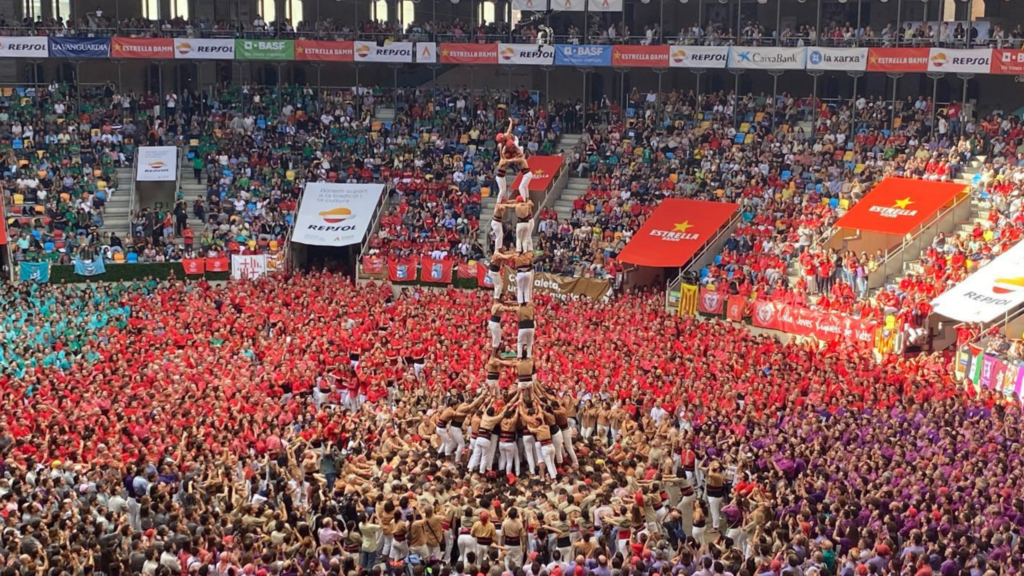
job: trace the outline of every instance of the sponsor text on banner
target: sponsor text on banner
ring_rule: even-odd
[[[302,244],[339,247],[360,243],[371,221],[373,214],[384,188],[384,184],[347,184],[320,182],[306,183],[291,239]]]

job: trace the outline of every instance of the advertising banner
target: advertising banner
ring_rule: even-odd
[[[589,0],[589,12],[622,12],[623,10],[624,0]]]
[[[259,40],[235,39],[235,58],[241,60],[284,61],[290,61],[295,59],[294,40]]]
[[[205,259],[201,258],[194,258],[192,259],[182,259],[181,261],[185,275],[202,275],[205,271]]]
[[[440,62],[447,64],[478,65],[490,65],[497,64],[498,54],[498,44],[452,43],[445,43],[440,45]]]
[[[447,284],[451,283],[453,274],[454,261],[449,259],[443,259],[439,260],[433,259],[428,256],[424,256],[421,261],[420,280],[430,283]]]
[[[564,301],[583,297],[597,301],[603,300],[611,291],[611,281],[602,279],[562,276],[548,273],[534,272],[533,294],[543,294],[549,297]],[[516,274],[514,269],[506,267],[502,269],[504,291],[511,297],[515,295],[516,289]],[[493,290],[493,285],[488,280],[486,284],[481,282],[478,275],[478,285],[482,288]],[[484,271],[484,278],[487,278],[486,265],[480,264]]]
[[[243,255],[235,254],[231,256],[231,275],[234,280],[245,279],[254,280],[261,277],[267,273],[267,257],[265,254],[253,255]]]
[[[509,44],[501,43],[498,48],[498,64],[511,65],[530,65],[549,66],[553,65],[555,49],[553,46],[538,46],[534,44]]]
[[[111,58],[116,59],[174,59],[174,49],[173,40],[169,38],[142,38],[112,37],[111,42]]]
[[[413,63],[414,44],[411,42],[394,42],[380,46],[373,42],[359,41],[354,42],[355,62],[399,63]]]
[[[529,183],[529,191],[547,191],[552,183],[552,179],[562,165],[564,158],[560,156],[531,156],[528,160],[529,167],[534,176]],[[523,176],[521,171],[514,181],[510,190],[517,191]]]
[[[354,58],[354,45],[352,41],[327,41],[305,40],[299,39],[294,42],[295,61],[341,62],[352,62]]]
[[[344,246],[360,243],[370,223],[377,204],[384,189],[384,185],[375,183],[359,184],[317,182],[306,184],[291,240],[305,244],[324,246]]]
[[[1024,243],[1019,243],[939,296],[931,302],[935,313],[962,322],[989,322],[1004,315],[1024,301]]]
[[[836,222],[836,226],[843,228],[901,235],[909,233],[957,196],[966,191],[965,185],[951,182],[937,182],[893,177],[888,178],[877,185],[859,202],[855,205]]]
[[[415,46],[417,63],[425,63],[430,64],[437,63],[437,44],[433,42],[416,42]]]
[[[754,326],[776,330],[800,336],[810,336],[822,341],[855,341],[869,345],[873,342],[877,326],[875,322],[858,319],[836,314],[808,309],[801,306],[794,306],[766,300],[754,300],[753,305],[752,318]]]
[[[136,181],[176,181],[177,175],[177,146],[143,146],[138,148],[136,172]]]
[[[907,72],[927,72],[930,52],[930,48],[869,48],[867,71],[900,73]]]
[[[555,50],[555,66],[605,67],[612,66],[612,47],[599,45],[556,45]]]
[[[990,72],[992,64],[992,49],[955,49],[931,48],[928,63],[928,72],[986,74]]]
[[[222,60],[233,60],[235,56],[235,40],[229,39],[208,39],[186,38],[175,38],[173,41],[174,59],[183,59]]]
[[[95,58],[110,58],[110,38],[83,38],[49,37],[49,57],[56,58],[70,58],[74,59]]]
[[[612,50],[612,65],[616,67],[634,67],[665,68],[669,67],[669,45],[646,46],[640,45],[613,45]]]
[[[7,58],[45,58],[49,56],[49,45],[46,37],[0,37],[0,57]]]
[[[584,11],[587,0],[550,0],[550,10],[555,11],[561,11],[580,12]]]
[[[19,266],[19,278],[21,282],[49,283],[50,278],[50,262],[22,262]]]
[[[665,199],[637,231],[619,255],[619,261],[641,266],[664,267],[677,267],[685,265],[699,249],[704,246],[738,209],[739,204],[683,199]]]
[[[548,8],[548,0],[512,0],[512,6],[513,10],[532,11],[546,11]]]
[[[698,304],[698,311],[703,314],[719,315],[723,313],[727,299],[727,295],[723,292],[715,291],[702,287],[700,290],[700,296]]]
[[[220,258],[205,258],[205,268],[207,272],[224,273],[229,271],[229,259],[225,256]]]
[[[994,74],[1015,75],[1024,75],[1024,50],[1010,49],[994,49],[990,70],[990,73]]]
[[[868,48],[807,48],[807,70],[863,71],[867,71],[868,57]]]
[[[722,69],[726,67],[728,59],[728,47],[724,46],[670,46],[669,65],[675,68],[691,68]]]
[[[786,70],[804,70],[806,62],[806,48],[744,47],[729,47],[728,67],[737,69]]]

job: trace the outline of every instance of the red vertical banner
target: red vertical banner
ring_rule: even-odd
[[[726,295],[721,292],[709,290],[706,288],[701,288],[698,309],[702,314],[710,314],[719,315],[723,313],[726,301]]]
[[[728,320],[735,322],[742,322],[744,316],[746,304],[746,298],[742,296],[730,296],[727,301],[726,314]]]
[[[421,268],[420,279],[425,282],[444,284],[450,283],[452,279],[454,261],[447,259],[437,260],[433,259],[428,256],[424,256],[421,261]]]

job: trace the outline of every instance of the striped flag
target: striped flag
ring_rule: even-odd
[[[680,316],[693,316],[697,314],[698,306],[699,291],[697,285],[684,285],[680,285],[680,295],[678,312]]]

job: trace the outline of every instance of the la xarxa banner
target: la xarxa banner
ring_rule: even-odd
[[[959,73],[987,74],[991,71],[992,59],[992,49],[946,49],[932,48],[929,55],[928,72]]]
[[[535,44],[507,44],[503,43],[498,46],[499,64],[512,65],[534,65],[549,66],[553,65],[555,49],[553,46],[538,46]]]
[[[425,63],[430,64],[437,63],[437,44],[434,42],[415,42],[415,49],[416,52],[415,57],[417,63]]]
[[[361,242],[371,221],[373,214],[384,188],[383,184],[370,183],[364,184],[351,184],[317,182],[306,183],[291,240],[305,244],[325,246],[345,246]]]
[[[936,298],[932,303],[935,313],[961,322],[989,322],[1003,316],[1024,301],[1024,243],[1019,243]]]
[[[287,61],[295,60],[294,41],[290,40],[261,40],[235,39],[235,58],[241,60]]]
[[[806,48],[744,47],[729,47],[728,67],[738,69],[804,70],[806,61]]]
[[[533,294],[541,294],[560,300],[566,300],[584,297],[597,301],[603,300],[611,291],[611,284],[609,280],[590,278],[562,276],[548,273],[534,272]],[[516,271],[508,266],[502,270],[503,280],[503,289],[511,298],[516,292]],[[481,283],[478,276],[478,284],[481,288],[493,290],[493,285],[487,280]],[[487,278],[486,272],[483,278]],[[486,266],[481,264],[486,270]]]
[[[498,56],[498,44],[454,43],[443,43],[440,48],[440,59],[441,63],[449,64],[480,65],[496,64]]]
[[[413,63],[414,45],[412,42],[393,42],[382,46],[373,42],[359,41],[354,42],[355,62],[399,63]]]
[[[111,41],[111,58],[116,59],[174,59],[174,44],[171,38],[147,38],[113,37]]]
[[[808,48],[806,70],[866,71],[868,62],[868,48]]]
[[[618,257],[620,261],[641,266],[662,267],[679,267],[685,265],[715,234],[728,221],[738,208],[738,204],[684,199],[665,199],[634,235]]]
[[[233,60],[235,56],[235,41],[230,39],[173,38],[174,59],[180,59],[193,60],[197,59],[204,60]]]
[[[138,148],[136,176],[137,181],[175,181],[177,177],[177,146],[143,146]]]
[[[44,58],[49,57],[48,42],[46,37],[0,37],[0,57],[7,58]]]
[[[552,183],[552,179],[562,165],[565,157],[560,156],[531,156],[528,160],[528,164],[533,175],[533,179],[529,183],[529,191],[547,191]],[[520,173],[514,181],[511,190],[517,193],[519,185],[523,177],[523,173]]]
[[[421,261],[420,279],[425,282],[432,283],[447,284],[451,283],[453,274],[454,261],[449,259],[443,259],[439,260],[424,256]]]
[[[49,57],[78,59],[87,58],[108,58],[110,54],[110,38],[83,38],[49,37]]]
[[[966,192],[965,185],[949,182],[935,182],[894,177],[886,179],[874,187],[861,201],[856,204],[835,223],[841,228],[901,235],[911,232],[959,194]]]
[[[904,73],[909,72],[924,72],[928,71],[930,48],[869,48],[867,71]]]
[[[612,65],[616,67],[634,67],[665,68],[669,67],[669,45],[661,45],[647,46],[641,45],[613,45],[612,50]]]
[[[698,311],[704,314],[720,315],[724,312],[727,295],[723,292],[712,290],[702,287],[700,290],[700,298],[698,304]]]
[[[256,280],[267,273],[267,255],[263,254],[253,255],[245,255],[235,254],[231,256],[231,274],[232,278],[237,280],[242,279]]]
[[[205,258],[205,268],[206,272],[223,273],[229,272],[230,263],[228,257],[222,257],[218,258]]]
[[[994,49],[993,54],[990,71],[993,74],[1018,75],[1024,75],[1024,50],[1012,49]]]
[[[670,67],[679,68],[692,68],[723,69],[727,66],[728,54],[728,47],[724,46],[671,46],[669,55]]]
[[[182,259],[181,261],[185,275],[202,275],[205,271],[205,259],[201,258],[193,258],[191,259]]]
[[[837,341],[853,341],[870,345],[874,340],[877,323],[828,312],[815,311],[801,306],[796,306],[758,299],[753,302],[752,321],[754,326],[781,331],[799,336],[810,336],[826,342]]]
[[[354,58],[354,45],[352,41],[322,41],[297,39],[294,44],[295,60],[300,61],[341,62],[352,62]]]
[[[555,65],[560,66],[603,67],[612,66],[612,47],[601,45],[556,45],[555,50]]]

